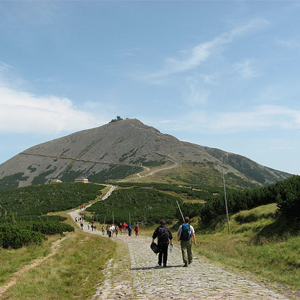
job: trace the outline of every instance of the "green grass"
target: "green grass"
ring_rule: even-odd
[[[8,299],[12,300],[17,299],[27,300],[40,299],[47,300],[82,299],[88,299],[95,294],[96,284],[100,283],[104,281],[104,276],[102,272],[108,259],[115,255],[116,244],[108,239],[97,236],[87,235],[77,232],[70,235],[66,240],[62,242],[56,254],[48,259],[38,266],[22,274],[18,280],[17,284],[13,286],[3,295],[1,299]],[[21,261],[21,252],[15,255]]]
[[[247,211],[243,211],[232,216],[231,219],[231,234],[227,234],[227,227],[225,223],[221,224],[219,228],[213,233],[208,234],[198,233],[198,245],[197,249],[199,253],[213,261],[236,268],[241,270],[248,271],[268,280],[274,281],[296,289],[300,289],[300,284],[299,280],[300,276],[300,236],[291,234],[273,231],[268,233],[268,235],[261,236],[261,232],[267,227],[272,225],[277,222],[277,212],[275,204],[266,205]]]

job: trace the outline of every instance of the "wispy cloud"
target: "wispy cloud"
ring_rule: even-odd
[[[284,106],[262,105],[253,108],[248,111],[226,112],[219,112],[209,113],[202,110],[200,111],[193,111],[172,122],[169,119],[169,123],[173,130],[179,131],[186,130],[192,130],[200,132],[215,133],[254,132],[269,129],[275,129],[296,130],[300,128],[300,110],[294,110]]]
[[[287,40],[279,39],[281,40],[276,40],[276,43],[288,49],[293,50],[299,50],[300,48],[300,41],[293,39],[285,39]]]
[[[183,72],[197,68],[200,64],[206,61],[216,52],[223,46],[232,42],[237,38],[242,37],[250,32],[267,26],[270,23],[264,19],[256,19],[251,22],[245,25],[234,28],[231,32],[226,32],[210,41],[202,43],[196,46],[190,50],[182,51],[181,57],[177,58],[173,57],[170,57],[165,60],[165,66],[160,70],[151,74],[150,78],[162,77],[174,74]]]
[[[70,132],[102,125],[104,122],[100,117],[88,112],[82,111],[73,106],[72,101],[66,98],[61,98],[53,96],[38,96],[25,92],[17,91],[7,87],[0,85],[0,129],[2,133],[14,132],[27,133],[56,134],[62,132]]]
[[[255,65],[255,62],[252,60],[247,59],[247,60],[237,63],[233,66],[232,70],[234,73],[238,73],[243,79],[248,79],[261,76],[261,74],[257,69]]]

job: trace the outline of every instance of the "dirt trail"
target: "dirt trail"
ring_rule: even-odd
[[[32,262],[13,274],[12,279],[4,286],[0,288],[0,299],[3,294],[11,287],[17,283],[20,276],[31,269],[36,267],[41,264],[46,260],[56,254],[60,246],[61,242],[62,242],[69,237],[67,236],[64,237],[56,241],[51,245],[50,252],[47,256],[33,260]]]

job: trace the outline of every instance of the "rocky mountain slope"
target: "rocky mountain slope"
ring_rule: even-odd
[[[108,180],[118,180],[125,178],[129,180],[166,182],[170,183],[222,185],[222,167],[225,173],[227,185],[243,187],[266,184],[287,178],[290,174],[264,167],[245,157],[220,150],[180,141],[171,135],[160,133],[157,129],[147,126],[135,119],[127,119],[114,122],[96,128],[82,131],[29,148],[0,165],[0,190],[18,186],[46,183],[53,179],[59,179],[63,181],[72,182],[76,178],[82,176],[86,177],[92,182],[104,182]]]

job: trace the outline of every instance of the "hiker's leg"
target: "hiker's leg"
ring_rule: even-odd
[[[168,244],[164,244],[162,249],[163,253],[163,264],[165,267],[167,263],[168,251]]]
[[[163,253],[161,248],[160,251],[158,255],[158,263],[161,267],[162,261],[162,257]]]
[[[188,263],[187,248],[187,242],[185,241],[181,241],[181,248],[183,261],[186,265]]]
[[[191,263],[193,259],[192,250],[192,240],[191,240],[187,242],[187,248],[188,262]]]

